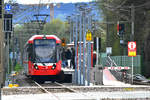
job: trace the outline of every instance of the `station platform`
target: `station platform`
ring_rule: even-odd
[[[61,68],[65,75],[66,74],[74,74],[74,72],[75,70],[71,68]]]
[[[66,68],[68,67],[60,69],[64,72],[65,77],[64,82],[69,83],[74,83],[74,76],[75,70],[71,68]]]

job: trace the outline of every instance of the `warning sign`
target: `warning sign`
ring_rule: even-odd
[[[128,56],[133,57],[137,56],[136,55],[136,42],[128,42]]]

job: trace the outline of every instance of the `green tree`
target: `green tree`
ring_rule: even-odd
[[[98,0],[97,3],[98,5],[99,3],[99,9],[101,10],[102,18],[103,16],[103,21],[110,21],[115,22],[119,20],[122,21],[126,21],[125,26],[125,34],[124,38],[126,43],[125,47],[126,49],[126,55],[127,53],[127,42],[129,41],[134,37],[134,41],[136,41],[137,45],[137,55],[142,55],[142,64],[143,64],[141,68],[142,70],[142,72],[145,76],[150,77],[150,71],[149,73],[150,67],[149,68],[150,62],[150,44],[149,46],[150,38],[150,28],[149,30],[150,24],[150,10],[149,1],[147,0]],[[134,36],[132,36],[131,33],[131,12],[131,5],[134,5],[134,10],[135,8],[134,15]],[[113,37],[115,36],[109,36],[109,39],[113,41],[109,41],[110,44],[114,43],[113,48],[115,48],[117,50],[121,49],[116,40],[117,39]],[[114,33],[114,29],[112,25],[111,27],[109,24],[108,32],[112,34],[108,34],[111,35]],[[116,55],[117,52],[113,50],[113,54]],[[123,52],[122,50],[120,53],[120,55],[122,51]],[[107,38],[108,40],[108,37]]]
[[[44,25],[43,34],[55,35],[59,37],[60,39],[65,38],[68,42],[69,39],[69,35],[70,37],[69,33],[68,29],[69,31],[69,27],[68,23],[64,22],[59,19],[55,19],[49,23],[47,23]]]
[[[101,21],[98,21],[94,24],[96,24],[93,32],[92,31],[93,35],[94,36],[92,36],[94,40],[94,37],[100,37],[101,39],[101,48],[100,52],[105,52],[106,44],[106,29],[105,31],[106,28],[104,23],[103,25]]]
[[[127,42],[130,38],[131,31],[130,27],[131,27],[130,22],[127,23],[127,20],[128,22],[130,17],[127,14],[126,16],[126,12],[124,12],[118,8],[122,7],[123,4],[125,4],[124,0],[98,0],[97,3],[99,5],[99,9],[101,13],[102,20],[105,22],[103,26],[105,26],[104,30],[106,31],[106,46],[108,46],[112,47],[112,52],[113,54],[111,55],[125,55],[123,54],[125,53],[127,54],[124,50],[123,48],[124,48],[127,50],[126,45],[127,47]],[[117,34],[117,22],[120,21],[126,21],[125,26],[125,33],[123,39],[125,44],[124,45],[123,47],[122,44],[121,46],[120,41],[122,38],[120,38]],[[123,53],[121,52],[125,52]]]

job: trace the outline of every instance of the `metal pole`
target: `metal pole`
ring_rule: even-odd
[[[12,38],[13,42],[12,40],[13,44],[13,63],[12,72],[14,70],[15,64],[15,47],[14,49],[15,42],[14,44],[15,40],[14,31],[13,32],[13,37]]]
[[[86,17],[86,12],[84,10],[83,15],[83,85],[85,85],[85,70],[86,62],[85,64],[86,58],[85,54],[86,42],[86,38],[85,40],[86,36],[86,19],[85,15]]]
[[[90,62],[90,49],[89,51],[90,47],[90,41],[88,41],[87,56],[87,84],[89,87],[89,74]],[[90,15],[88,15],[88,30],[90,30]]]
[[[133,70],[133,55],[132,58],[132,85],[133,83],[133,73],[134,75]]]
[[[88,42],[88,48],[87,57],[88,55],[87,59],[88,63],[87,61],[87,81],[88,85],[87,83],[88,87],[90,84],[90,75],[91,61],[91,47],[90,49],[91,45],[89,40]],[[92,31],[91,30],[91,18],[90,14],[88,14],[89,18],[88,16],[88,30]]]
[[[72,24],[71,17],[69,17],[70,29],[70,44],[72,41],[72,37],[71,39],[72,35]]]
[[[89,15],[90,19],[90,24],[89,22],[90,26],[89,28],[91,32],[92,29],[92,15]],[[89,64],[90,68],[89,69],[91,73],[91,40],[90,42],[90,48],[89,46],[90,50],[90,57],[89,55],[90,59],[90,66]],[[90,8],[90,10],[91,10],[91,9]],[[91,34],[92,34],[93,33],[91,33]],[[90,77],[90,76],[89,75],[89,77]]]
[[[89,58],[90,56],[89,61],[90,59],[89,64],[89,81],[88,85],[90,85],[91,78],[90,80],[91,72],[91,41],[88,42],[90,42],[89,47]]]
[[[98,61],[99,51],[99,39],[100,38],[96,37],[96,46],[97,50],[96,59],[96,65],[98,65]]]
[[[88,85],[87,83],[88,87],[90,83],[90,72],[89,74],[90,70],[89,67],[90,69],[90,56],[89,58],[90,54],[90,41],[88,41],[88,48],[87,57],[88,55],[87,60],[87,81]]]
[[[131,22],[132,26],[131,24],[132,28],[131,26],[132,30],[132,41],[134,41],[134,22],[135,18],[134,20],[135,13],[135,9],[133,4],[131,7],[131,18],[132,24]],[[133,76],[134,72],[133,63],[133,56],[132,59],[132,85],[133,83]]]
[[[80,86],[81,84],[81,58],[82,50],[81,46],[82,36],[82,13],[81,11],[80,20],[80,26],[79,24],[80,28],[79,30],[80,30],[79,34],[80,32],[79,37],[79,47],[80,51],[79,56],[79,66],[80,78]]]
[[[110,45],[109,40],[109,25],[110,24],[106,23],[107,24],[106,28],[107,26],[106,38],[106,47],[109,47],[110,46],[109,43]],[[106,22],[108,22],[108,15],[106,11]]]
[[[3,46],[4,42],[4,38],[3,27],[3,19],[4,21],[3,16],[3,9],[1,13],[2,13],[2,16],[1,14],[2,18],[0,18],[0,76],[1,74],[0,81],[0,100],[1,100],[1,90],[4,79],[4,68],[3,65],[4,67],[3,60],[5,57],[3,55],[3,51],[4,53],[3,48],[4,50],[4,44]],[[1,6],[0,4],[1,8],[5,8],[3,7],[4,1],[5,0],[1,0],[1,4],[2,2]]]
[[[76,21],[75,19],[76,23],[75,21],[76,27],[76,34],[75,47],[75,70],[76,82],[78,85],[78,65],[77,56],[78,58],[77,54],[78,56],[77,51],[77,44],[78,40],[77,42],[78,38],[78,14],[76,17]]]
[[[74,17],[73,15],[72,22],[73,26],[73,30],[72,39],[74,43],[74,33],[75,29],[74,22]]]
[[[71,41],[72,31],[71,26],[72,28],[71,20],[71,16],[67,17],[69,18],[68,21],[69,19],[70,29],[70,44],[72,40]]]
[[[9,70],[9,66],[10,68],[9,63],[9,33],[7,33],[7,47],[8,45],[7,52],[7,57],[8,63],[7,61],[8,65],[7,68],[8,66],[8,75],[10,73]]]
[[[132,26],[132,41],[134,41],[134,22],[135,18],[134,20],[135,14],[135,9],[133,4],[131,7],[131,14]]]

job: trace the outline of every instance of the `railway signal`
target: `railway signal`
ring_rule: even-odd
[[[6,32],[11,33],[13,28],[12,27],[12,19],[13,15],[11,14],[4,14],[4,32]]]
[[[117,26],[117,33],[120,37],[121,36],[124,34],[125,29],[125,25],[124,24],[120,24],[118,21]]]
[[[61,45],[64,47],[65,45],[66,47],[66,39],[64,38],[63,37]]]

